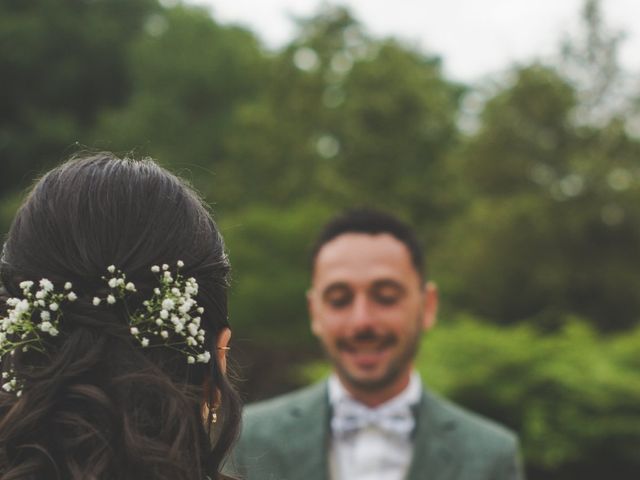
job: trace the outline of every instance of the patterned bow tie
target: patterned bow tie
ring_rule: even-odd
[[[335,435],[343,437],[353,434],[366,427],[375,427],[387,433],[405,438],[411,433],[415,426],[415,420],[413,414],[409,405],[393,405],[370,409],[363,405],[351,400],[344,400],[335,405],[331,425],[332,430]]]

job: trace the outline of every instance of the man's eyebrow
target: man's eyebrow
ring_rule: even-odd
[[[325,297],[330,294],[334,292],[344,290],[348,290],[349,288],[348,284],[345,282],[334,282],[325,287],[322,291],[322,296]]]
[[[406,291],[406,287],[398,281],[391,279],[381,279],[373,282],[371,289],[392,288],[402,292]]]

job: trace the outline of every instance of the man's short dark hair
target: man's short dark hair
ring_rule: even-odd
[[[342,234],[355,233],[361,233],[374,235],[379,234],[387,234],[391,235],[404,244],[410,253],[412,263],[418,274],[424,279],[426,275],[424,253],[413,228],[392,214],[371,208],[359,208],[345,211],[332,219],[326,224],[318,236],[311,253],[311,267],[314,271],[316,259],[320,250],[324,245]]]

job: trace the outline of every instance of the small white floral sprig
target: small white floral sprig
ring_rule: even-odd
[[[205,332],[201,327],[201,316],[204,312],[203,308],[198,306],[194,297],[198,294],[198,283],[193,277],[185,279],[180,273],[180,268],[184,267],[184,262],[178,260],[175,276],[170,272],[169,265],[152,266],[151,271],[159,275],[159,286],[153,289],[153,297],[143,302],[143,308],[129,315],[130,332],[143,348],[161,346],[172,348],[184,354],[188,363],[209,363],[211,356],[210,352],[205,347]],[[104,301],[113,305],[119,299],[124,299],[128,293],[137,291],[134,283],[126,281],[126,275],[112,264],[107,271],[113,275],[109,278],[103,277],[112,291],[104,298],[94,297],[93,304],[97,306]]]
[[[44,351],[44,340],[45,336],[56,337],[59,333],[60,308],[63,303],[77,301],[77,296],[72,290],[72,284],[66,281],[63,292],[56,292],[53,283],[44,277],[36,284],[32,281],[23,281],[18,285],[22,290],[22,298],[9,298],[6,302],[9,307],[6,317],[0,319],[0,356],[3,357],[7,354],[14,355],[16,351],[21,350],[25,352],[32,349],[40,352]],[[2,373],[2,389],[8,392],[15,392],[19,397],[22,393],[23,384],[16,376],[14,370],[10,369]]]

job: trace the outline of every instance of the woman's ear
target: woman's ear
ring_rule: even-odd
[[[216,352],[218,356],[218,363],[222,372],[226,374],[227,358],[227,353],[230,348],[229,343],[231,336],[231,330],[225,327],[218,336],[216,347]]]
[[[203,399],[202,414],[205,421],[210,418],[212,409],[219,403],[219,391],[211,392],[211,381],[210,374],[205,377],[203,387]],[[227,353],[229,349],[229,343],[231,336],[231,331],[229,328],[225,328],[219,333],[216,344],[216,353],[219,367],[222,373],[226,373],[227,362],[226,359]]]

